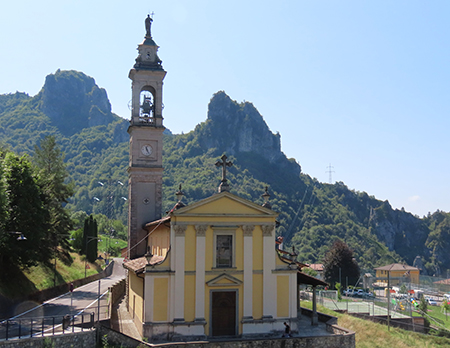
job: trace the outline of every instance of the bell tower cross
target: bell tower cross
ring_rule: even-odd
[[[148,15],[145,21],[146,34],[142,43],[138,45],[138,56],[133,68],[128,72],[132,83],[131,118],[128,130],[130,137],[129,168],[128,166],[129,185],[128,257],[131,259],[145,255],[146,250],[146,231],[141,227],[146,223],[161,218],[162,202],[162,176],[163,172],[162,159],[163,132],[164,130],[162,113],[163,105],[162,101],[163,81],[166,74],[157,53],[159,47],[152,38],[151,32],[152,18]]]

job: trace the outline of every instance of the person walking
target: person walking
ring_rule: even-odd
[[[289,325],[285,322],[283,323],[285,326],[285,331],[282,337],[292,337],[291,334],[291,330]]]

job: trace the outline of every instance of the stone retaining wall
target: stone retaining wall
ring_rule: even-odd
[[[96,330],[91,330],[93,331],[88,331],[76,333],[70,333],[62,335],[51,336],[45,337],[37,337],[4,341],[0,341],[0,348],[34,348],[53,347],[94,348],[96,347]]]
[[[232,339],[228,341],[204,341],[175,343],[152,344],[136,340],[119,332],[113,330],[106,327],[100,326],[95,330],[47,337],[38,337],[6,341],[0,341],[0,348],[40,348],[45,347],[45,345],[57,347],[86,348],[96,348],[96,342],[106,338],[109,344],[113,344],[125,348],[150,347],[185,348],[188,346],[194,348],[294,348],[355,348],[355,333],[334,325],[330,325],[335,329],[338,334],[325,336],[265,339],[254,339],[250,340],[238,339]]]
[[[124,348],[148,347],[183,348],[189,347],[194,348],[264,348],[268,347],[273,348],[308,348],[312,347],[317,348],[355,348],[355,333],[345,329],[336,325],[329,325],[335,335],[309,337],[305,337],[262,339],[231,339],[227,341],[216,340],[212,341],[172,342],[170,343],[152,344],[136,340],[111,329],[103,327],[99,328],[101,337],[106,336],[108,343],[123,347]]]

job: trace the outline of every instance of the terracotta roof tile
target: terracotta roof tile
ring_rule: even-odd
[[[145,257],[141,257],[135,259],[124,262],[123,266],[127,269],[132,271],[136,273],[142,273],[145,268],[147,264],[147,261]],[[149,265],[154,265],[164,260],[164,256],[160,256],[154,255],[150,261]]]
[[[309,264],[309,268],[310,268],[316,271],[323,271],[324,269],[324,268],[323,264]]]
[[[166,216],[158,220],[153,221],[146,223],[144,227],[148,227],[160,224],[171,220],[171,216],[167,215],[169,216]]]
[[[400,271],[415,270],[419,271],[419,269],[418,268],[407,265],[396,263],[394,263],[392,264],[376,268],[375,269],[375,270],[394,271]]]
[[[298,271],[297,274],[297,283],[300,284],[306,284],[316,286],[320,285],[323,286],[329,286],[329,284],[319,279],[304,273],[300,271]]]

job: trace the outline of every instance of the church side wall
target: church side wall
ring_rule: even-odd
[[[168,285],[169,281],[168,277],[155,277],[154,281],[154,285],[153,306],[153,320],[156,322],[166,322],[168,319],[168,301],[169,289]]]
[[[150,228],[151,233],[148,239],[148,246],[150,246],[152,254],[165,257],[170,247],[170,230],[164,226],[160,227],[153,231]]]
[[[132,272],[128,272],[129,276],[129,309],[137,328],[142,335],[143,311],[143,298],[144,284],[143,279],[138,277],[137,275]]]

